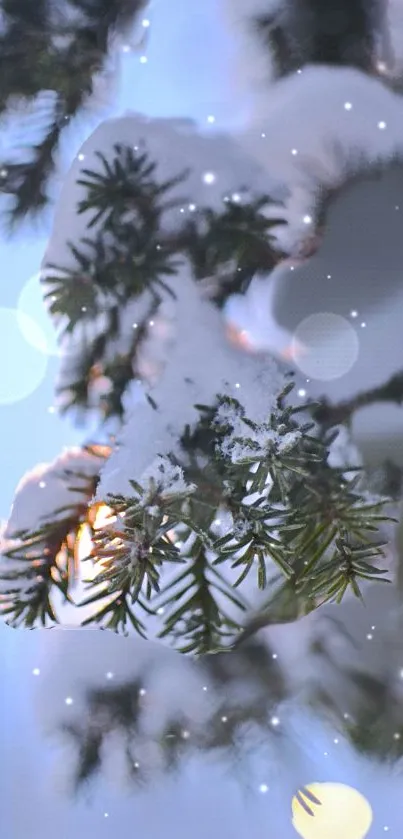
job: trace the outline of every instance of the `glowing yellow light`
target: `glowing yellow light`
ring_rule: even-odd
[[[360,792],[346,785],[337,783],[312,783],[294,797],[292,801],[292,822],[298,834],[304,839],[365,839],[372,824],[373,816],[370,804]]]
[[[94,530],[98,530],[103,528],[107,526],[116,520],[116,516],[113,510],[107,505],[103,503],[101,503],[94,506],[95,515],[93,524]]]
[[[93,582],[101,569],[101,565],[94,563],[91,559],[93,549],[92,532],[102,529],[116,520],[116,516],[111,508],[103,503],[97,503],[90,507],[88,513],[88,520],[81,525],[78,535],[76,549],[76,562],[79,569],[81,563],[86,562],[85,576],[86,582]]]

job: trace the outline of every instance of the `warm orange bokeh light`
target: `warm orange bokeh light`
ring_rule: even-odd
[[[88,515],[88,520],[81,525],[78,534],[76,546],[76,561],[79,568],[81,567],[81,563],[86,562],[85,578],[87,582],[91,582],[95,579],[99,571],[99,565],[92,562],[92,553],[93,549],[92,532],[102,529],[116,520],[116,516],[113,510],[107,505],[102,502],[93,505],[89,508]]]

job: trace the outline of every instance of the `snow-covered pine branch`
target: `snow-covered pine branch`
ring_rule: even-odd
[[[279,81],[271,87],[270,94],[260,93],[249,126],[238,138],[247,151],[288,194],[285,203],[285,217],[287,224],[272,232],[280,250],[294,256],[304,253],[304,243],[314,234],[323,208],[323,200],[333,192],[344,186],[351,177],[363,176],[375,167],[387,167],[394,161],[403,159],[403,143],[401,129],[403,117],[403,103],[400,95],[389,90],[382,82],[354,69],[316,66],[307,66],[302,71]]]

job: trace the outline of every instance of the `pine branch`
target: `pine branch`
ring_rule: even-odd
[[[56,94],[56,103],[52,122],[43,140],[33,149],[30,162],[14,163],[3,160],[1,168],[6,174],[1,183],[1,190],[15,199],[10,215],[10,224],[15,224],[27,213],[40,211],[47,202],[47,187],[54,170],[55,157],[64,128],[79,112],[92,95],[94,78],[105,65],[112,33],[127,26],[145,5],[144,0],[66,0],[66,9],[57,9],[50,0],[39,0],[33,13],[30,0],[5,0],[3,7],[6,24],[4,33],[0,38],[0,73],[2,80],[2,92],[0,96],[0,111],[12,110],[13,97],[32,100],[51,85]]]
[[[208,279],[216,284],[210,297],[220,305],[224,303],[229,294],[246,292],[254,276],[260,273],[269,273],[280,260],[280,254],[271,246],[270,231],[272,227],[284,223],[283,219],[266,218],[265,210],[271,203],[270,196],[248,199],[243,199],[241,192],[226,200],[223,211],[219,212],[208,209],[200,209],[186,225],[180,235],[193,268],[195,279],[204,281]]]
[[[1,598],[1,613],[12,626],[34,627],[39,623],[45,626],[48,622],[57,623],[58,619],[52,601],[52,590],[57,588],[65,602],[72,602],[70,596],[71,588],[77,577],[78,551],[83,528],[87,527],[90,537],[94,534],[89,508],[89,504],[94,495],[99,478],[96,468],[94,478],[74,471],[64,473],[60,476],[70,490],[79,493],[79,498],[72,504],[59,509],[51,510],[34,532],[23,531],[14,533],[2,553],[2,564],[0,570]],[[106,450],[97,446],[86,446],[84,451],[99,462],[99,470],[105,458]]]
[[[323,64],[355,67],[369,73],[376,73],[376,43],[382,24],[383,11],[379,0],[343,0],[339,2],[336,16],[332,0],[292,0],[286,7],[282,3],[274,13],[259,15],[254,22],[256,31],[262,42],[268,49],[274,61],[276,75],[280,77],[290,74],[308,64]]]
[[[159,472],[142,486],[133,483],[133,498],[106,498],[117,519],[103,531],[95,534],[93,554],[98,570],[85,603],[101,604],[87,623],[94,621],[124,632],[130,623],[142,635],[147,631],[138,611],[155,616],[163,609],[164,615],[161,635],[183,651],[202,654],[245,639],[242,613],[247,605],[235,590],[251,574],[256,575],[256,587],[271,590],[269,603],[250,624],[256,629],[270,622],[294,618],[329,601],[341,602],[349,588],[360,599],[362,583],[368,580],[387,580],[379,566],[385,544],[379,539],[379,527],[385,520],[382,501],[369,502],[361,473],[352,477],[353,470],[331,468],[328,463],[329,448],[336,435],[310,436],[311,425],[299,424],[296,418],[301,409],[284,405],[293,385],[288,385],[277,399],[277,406],[266,423],[259,426],[249,420],[237,400],[221,397],[213,408],[198,406],[202,416],[196,429],[183,435],[183,458],[160,460]],[[230,513],[230,523],[224,536],[216,537],[213,523],[220,510]],[[182,566],[177,576],[166,575],[167,564],[178,561]],[[229,569],[238,575],[235,585],[228,582]],[[273,572],[279,575],[273,588]],[[283,611],[287,601],[292,610]],[[283,589],[277,582],[286,579]],[[211,465],[205,469],[206,456]]]
[[[239,624],[228,615],[217,599],[217,593],[221,594],[224,601],[235,606],[238,611],[244,612],[246,607],[242,599],[238,597],[225,580],[215,570],[213,564],[209,561],[204,540],[200,537],[195,537],[190,550],[182,557],[187,567],[169,586],[164,588],[160,607],[169,613],[164,618],[164,627],[158,637],[162,639],[168,637],[172,639],[180,652],[202,655],[221,649],[224,645],[226,639],[239,629]]]
[[[327,669],[331,667],[335,678],[343,681],[347,689],[341,703],[336,700],[332,690],[323,684],[315,685],[310,689],[310,703],[313,707],[322,709],[325,713],[350,741],[355,749],[371,758],[389,763],[395,763],[403,757],[403,710],[399,674],[395,672],[393,664],[389,665],[386,655],[383,676],[365,670],[359,660],[353,666],[340,663],[339,659],[328,647],[322,637],[316,637],[311,646],[311,652],[316,656],[319,672],[325,660]],[[338,630],[343,632],[346,642],[352,644],[352,639],[347,636],[342,625]]]
[[[76,722],[60,726],[60,732],[68,742],[74,745],[76,759],[73,780],[73,792],[78,793],[102,772],[105,743],[113,733],[119,732],[128,775],[134,787],[140,787],[154,780],[156,771],[171,773],[180,769],[187,759],[194,754],[213,754],[218,751],[233,767],[235,754],[246,759],[248,734],[255,729],[274,745],[280,732],[272,726],[271,720],[278,704],[286,695],[286,686],[279,667],[268,650],[257,643],[251,643],[231,656],[223,654],[205,658],[199,666],[212,697],[211,710],[207,720],[201,725],[192,721],[185,704],[181,712],[170,713],[158,731],[144,736],[143,719],[151,693],[147,670],[132,680],[118,686],[109,683],[105,688],[88,689],[83,699],[83,712]],[[159,756],[157,763],[160,769],[148,765],[146,756],[151,752]],[[243,691],[240,699],[239,686],[248,684],[248,695]]]
[[[313,417],[321,426],[326,428],[351,422],[354,413],[361,409],[375,404],[384,402],[399,405],[403,404],[403,371],[395,374],[384,384],[360,393],[349,400],[335,405],[328,403],[324,398],[318,407],[315,406],[312,412]]]
[[[155,179],[156,167],[143,147],[136,152],[131,148],[116,143],[111,159],[98,154],[99,168],[84,171],[81,182],[87,193],[78,210],[89,214],[88,233],[78,244],[69,243],[74,267],[48,265],[42,281],[51,314],[60,325],[64,336],[76,335],[78,328],[90,334],[82,343],[80,360],[68,370],[67,383],[63,382],[64,411],[76,407],[82,410],[94,407],[92,386],[97,378],[109,383],[109,392],[97,401],[104,417],[121,416],[124,391],[139,372],[137,354],[149,331],[147,326],[162,298],[175,293],[175,278],[180,259],[187,256],[197,281],[215,280],[210,295],[217,305],[222,305],[230,294],[237,290],[245,292],[256,273],[270,271],[279,259],[271,244],[270,230],[279,220],[266,218],[265,210],[270,203],[269,196],[244,199],[234,193],[233,199],[224,201],[222,211],[199,208],[188,223],[178,222],[177,230],[167,232],[166,213],[185,202],[184,198],[172,198],[172,190],[185,181],[187,172],[183,172],[163,183]],[[120,311],[133,301],[143,299],[145,294],[151,299],[148,309],[137,323],[136,332],[126,351],[111,356],[110,346],[120,335]]]

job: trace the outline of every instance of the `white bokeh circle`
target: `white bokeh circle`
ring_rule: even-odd
[[[57,356],[64,355],[65,352],[58,340],[57,331],[43,299],[44,290],[40,281],[41,274],[34,274],[24,285],[18,299],[18,310],[29,317],[34,318],[40,329],[42,337],[38,343],[38,334],[33,332],[31,329],[26,330],[26,322],[21,320],[21,329],[26,339],[34,348],[51,356]],[[45,344],[45,350],[41,343],[43,337]]]
[[[0,405],[10,405],[22,400],[32,394],[42,382],[46,373],[48,361],[46,338],[38,324],[28,315],[16,309],[0,307],[0,354],[3,361],[0,376]]]
[[[304,374],[310,378],[322,381],[329,381],[340,378],[351,370],[357,360],[359,352],[359,341],[356,331],[348,320],[342,316],[331,313],[322,312],[311,315],[300,322],[293,336],[291,346],[291,354],[293,361]]]

